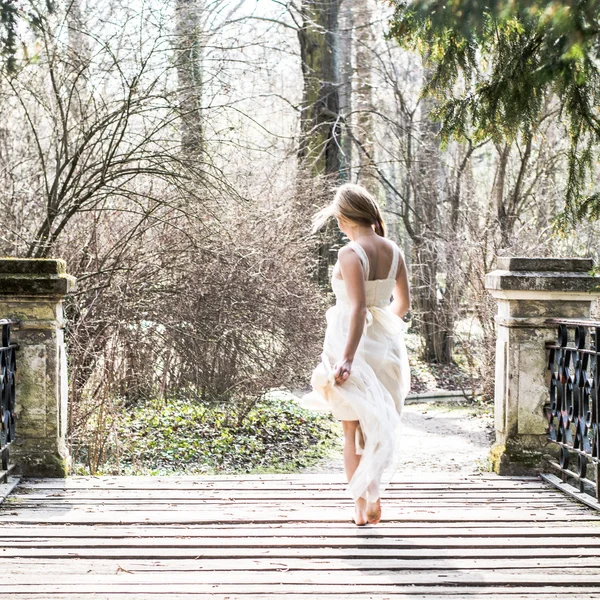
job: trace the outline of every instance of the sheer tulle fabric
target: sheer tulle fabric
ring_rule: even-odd
[[[312,391],[300,399],[304,408],[331,413],[340,420],[358,420],[360,424],[356,441],[357,452],[362,455],[359,465],[348,485],[349,492],[355,500],[361,497],[374,502],[386,487],[398,467],[402,408],[410,387],[410,373],[407,353],[403,338],[405,323],[387,308],[394,287],[397,261],[396,255],[388,279],[366,281],[367,315],[364,331],[355,355],[350,376],[343,384],[334,384],[332,367],[342,356],[348,334],[350,305],[343,280],[333,276],[332,283],[337,303],[326,312],[327,326],[321,361],[313,371],[311,379]],[[368,274],[368,259],[359,244],[351,243],[359,255]],[[396,245],[394,253],[401,253]]]

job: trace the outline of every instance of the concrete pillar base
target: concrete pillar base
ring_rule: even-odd
[[[64,261],[52,259],[0,259],[0,317],[19,321],[18,325],[12,327],[12,341],[18,343],[16,381],[16,432],[15,439],[10,448],[10,459],[16,466],[16,472],[28,476],[64,477],[69,473],[70,459],[66,443],[67,423],[67,366],[63,330],[64,326],[63,307],[63,297],[75,288],[75,279],[66,274]]]
[[[547,438],[547,417],[543,406],[549,402],[549,380],[547,366],[546,342],[556,341],[557,327],[546,320],[553,318],[589,318],[591,305],[600,295],[597,289],[600,279],[590,274],[593,265],[591,259],[525,258],[497,258],[498,269],[486,275],[486,287],[498,301],[495,385],[495,415],[496,443],[489,456],[495,472],[505,475],[515,475],[539,472],[543,468],[542,455],[549,452]]]

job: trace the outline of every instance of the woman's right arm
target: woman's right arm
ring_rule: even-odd
[[[400,253],[396,278],[396,284],[393,291],[393,302],[389,305],[389,310],[401,318],[403,318],[410,309],[410,292],[408,276],[406,265],[402,255]]]

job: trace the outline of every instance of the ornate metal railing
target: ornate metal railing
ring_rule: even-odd
[[[17,345],[11,342],[11,326],[18,322],[4,319],[0,321],[2,336],[0,351],[0,458],[1,462],[0,469],[0,483],[5,480],[11,469],[9,462],[9,448],[15,437],[15,389],[16,355]]]
[[[558,339],[556,344],[549,345],[548,368],[550,372],[550,402],[547,406],[548,426],[548,439],[559,447],[558,462],[549,461],[559,471],[565,483],[570,478],[575,480],[581,492],[593,493],[600,501],[600,417],[599,408],[600,368],[600,321],[564,319],[553,319],[546,322],[558,326]]]

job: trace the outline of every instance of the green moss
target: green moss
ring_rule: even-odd
[[[500,474],[501,469],[500,467],[505,451],[505,446],[502,444],[494,444],[491,449],[489,453],[489,458],[492,468],[495,473]]]
[[[513,442],[506,444],[495,444],[491,449],[489,455],[489,459],[492,466],[492,470],[499,475],[521,475],[534,474],[540,471],[542,464],[542,453],[541,448],[534,448],[524,445],[528,442]]]
[[[58,454],[52,453],[46,453],[42,455],[35,455],[27,457],[20,456],[18,462],[18,468],[21,474],[32,477],[65,478],[69,473],[69,469],[70,465],[68,460]]]

